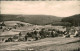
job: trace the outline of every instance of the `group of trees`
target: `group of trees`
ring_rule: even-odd
[[[27,41],[28,37],[31,37],[36,40],[41,39],[43,39],[49,37],[56,37],[60,35],[58,34],[63,34],[65,32],[54,30],[53,29],[49,31],[50,30],[45,30],[44,28],[42,29],[40,30],[42,31],[36,31],[36,30],[32,32],[28,32],[24,37],[24,40]]]
[[[48,15],[11,15],[1,14],[0,17],[0,21],[20,21],[24,22],[28,23],[26,22],[33,24],[34,24],[37,25],[35,24],[39,25],[43,25],[48,24],[52,22],[56,21],[60,21],[62,18],[54,16]],[[48,20],[49,20],[49,21],[48,22]],[[54,20],[55,21],[53,21],[53,20]]]
[[[79,26],[80,24],[80,14],[76,15],[75,15],[68,17],[64,18],[60,21],[65,22],[66,22],[71,26]]]
[[[80,26],[80,14],[76,14],[78,15],[75,15],[67,17],[61,19],[61,21],[55,22],[50,23],[54,26],[54,25],[57,26],[57,25],[60,26],[64,26],[68,27],[75,26]]]
[[[19,36],[15,36],[17,35],[13,36],[13,38],[7,38],[9,39],[4,42],[10,42],[14,40],[12,39],[18,39],[18,41],[28,41],[28,39],[29,37],[35,40],[43,39],[49,37],[56,37],[65,35],[69,35],[69,32],[71,28],[70,26],[69,29],[68,27],[66,31],[62,31],[54,29],[46,29],[44,28],[39,31],[35,31],[37,30],[30,32],[26,33],[24,37],[23,35],[20,31]],[[73,26],[72,28],[75,30],[75,28]],[[64,33],[68,32],[67,33],[67,34]],[[19,38],[22,37],[24,38]],[[70,33],[71,33],[71,32],[70,31]],[[73,32],[73,34],[74,34],[74,33]],[[79,36],[80,36],[80,35],[79,34]]]
[[[43,25],[49,24],[56,25],[67,25],[67,27],[69,23],[69,26],[74,26],[72,25],[76,26],[80,25],[80,14],[78,14],[76,15],[70,16],[65,18],[55,17],[57,16],[44,15],[23,15],[25,16],[19,15],[0,15],[0,22],[5,21],[13,21],[11,20],[16,21],[20,21],[27,22],[32,24]],[[65,22],[66,24],[64,24]],[[24,26],[23,24],[22,26]],[[48,22],[48,20],[49,20],[49,21]],[[61,21],[61,22],[60,23],[60,21]],[[66,22],[67,22],[68,23],[66,23]]]
[[[35,40],[35,41],[41,39],[43,39],[49,37],[55,37],[60,36],[58,35],[63,33],[63,32],[55,30],[51,29],[53,30],[47,30],[43,28],[43,29],[40,30],[42,31],[35,31],[37,30],[30,32],[29,32],[24,36],[23,37],[24,38],[19,38],[22,37],[22,34],[20,31],[19,36],[15,36],[17,35],[13,36],[13,38],[7,38],[9,39],[4,42],[10,42],[15,40],[12,39],[18,39],[18,41],[28,41],[28,39],[29,37]]]

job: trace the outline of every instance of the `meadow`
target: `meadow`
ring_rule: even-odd
[[[80,42],[80,39],[78,38],[65,38],[61,37],[57,37],[55,38],[47,38],[36,41],[32,41],[20,42],[9,42],[1,43],[0,46],[0,51],[3,50],[14,50],[19,51],[23,50],[26,51],[30,51],[30,49],[33,49],[31,51],[73,51],[78,50],[76,51],[80,50],[80,44],[79,46]]]

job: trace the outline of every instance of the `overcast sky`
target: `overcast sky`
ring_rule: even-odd
[[[61,17],[65,17],[77,14],[80,14],[80,1],[43,1],[45,2],[41,1],[32,1],[34,2],[30,1],[1,1],[1,14],[19,14],[32,15],[37,15],[35,14],[42,15],[52,15]]]

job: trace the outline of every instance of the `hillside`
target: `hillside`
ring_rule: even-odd
[[[78,14],[76,15],[70,16],[62,19],[62,22],[68,22],[75,26],[79,26],[80,24],[80,14]]]
[[[8,15],[4,14],[6,15],[2,14],[0,16],[0,21],[20,21],[29,23],[34,24],[41,24],[39,25],[49,24],[55,22],[60,22],[62,18],[54,16],[48,15]]]

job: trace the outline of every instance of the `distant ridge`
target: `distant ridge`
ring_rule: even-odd
[[[78,26],[80,26],[80,14],[75,14],[77,15],[70,16],[62,19],[62,22],[69,22],[73,25]]]
[[[0,17],[0,21],[20,21],[29,23],[34,24],[44,25],[45,24],[50,24],[54,22],[60,22],[62,18],[60,17],[53,16],[49,15],[13,15],[5,14],[1,14]]]

